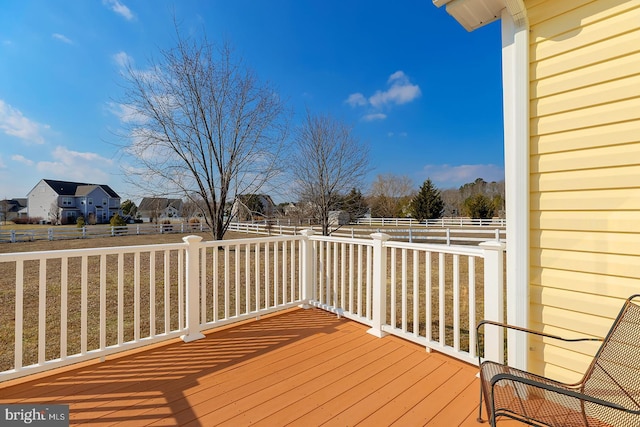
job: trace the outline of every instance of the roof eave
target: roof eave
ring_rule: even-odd
[[[516,21],[520,19],[526,19],[524,4],[522,0],[432,0],[434,4],[438,7],[446,6],[447,12],[463,26],[468,31],[472,31],[490,23],[500,18],[503,10],[506,8]]]

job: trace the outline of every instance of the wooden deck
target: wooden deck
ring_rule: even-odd
[[[274,426],[286,425],[319,426],[388,425],[475,426],[479,387],[476,368],[438,353],[427,353],[424,348],[391,336],[379,339],[367,334],[364,326],[317,309],[297,310],[213,332],[204,339],[189,343],[179,341],[81,366],[0,386],[0,403],[69,404],[71,425],[86,424],[93,426],[124,425],[128,426],[165,425],[178,426],[249,425]],[[516,425],[506,421],[498,425]]]

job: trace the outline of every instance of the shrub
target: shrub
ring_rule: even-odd
[[[76,224],[78,228],[83,228],[86,224],[83,216],[77,217]]]

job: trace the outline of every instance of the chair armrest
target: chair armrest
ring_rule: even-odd
[[[495,321],[483,320],[479,322],[476,328],[478,333],[481,326],[484,326],[486,324],[493,325],[522,332],[528,333],[540,336],[559,340],[567,342],[596,341],[603,341],[605,338],[593,337],[566,338],[556,335],[546,333],[526,328]]]
[[[509,329],[539,336],[558,340],[566,342],[582,342],[586,341],[597,342],[602,342],[605,338],[591,337],[567,338],[542,332],[501,322],[487,320],[483,320],[476,326],[476,336],[479,336],[481,327],[485,325],[493,325],[501,327],[505,329]],[[479,363],[480,365],[481,361],[480,340],[477,338],[477,352]]]
[[[528,378],[506,373],[501,373],[493,376],[490,381],[492,390],[497,382],[505,380],[521,383],[533,387],[560,394],[580,400],[607,407],[613,409],[623,411],[631,414],[640,415],[640,410],[633,410],[622,406],[618,404],[601,399],[572,390],[555,386],[551,384],[538,382]]]

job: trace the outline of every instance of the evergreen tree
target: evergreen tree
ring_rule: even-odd
[[[121,210],[123,214],[128,216],[135,217],[135,216],[137,212],[137,207],[135,203],[129,199],[124,200],[121,205]]]
[[[430,179],[427,179],[421,187],[419,191],[410,203],[410,212],[412,217],[420,221],[427,219],[441,218],[444,207],[444,203],[439,190],[435,187]]]
[[[350,192],[344,197],[341,208],[345,211],[349,213],[350,217],[350,221],[355,221],[355,220],[364,216],[368,209],[367,204],[363,196],[361,191],[353,187]]]
[[[472,218],[477,219],[475,218],[485,219],[492,218],[494,211],[494,204],[492,200],[488,197],[483,194],[479,193],[467,198],[464,202],[464,210],[466,215]]]

